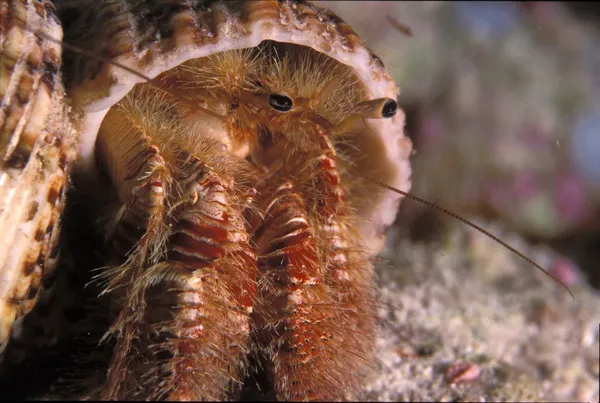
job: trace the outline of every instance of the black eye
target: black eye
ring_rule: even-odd
[[[390,100],[386,101],[382,108],[381,113],[382,117],[386,118],[390,118],[394,116],[396,113],[398,109],[398,105],[396,101],[392,99],[388,99]]]
[[[287,112],[293,108],[293,102],[291,98],[287,96],[278,94],[270,94],[268,100],[269,105],[274,109],[280,112]]]

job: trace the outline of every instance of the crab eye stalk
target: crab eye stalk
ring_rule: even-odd
[[[381,116],[384,118],[390,118],[394,116],[397,112],[398,108],[398,105],[396,101],[390,98],[386,101],[381,110]]]
[[[390,118],[394,116],[397,112],[398,108],[398,104],[394,99],[390,98],[379,98],[374,100],[364,101],[357,105],[357,110],[360,111],[354,115],[359,116],[365,119],[373,119]]]
[[[268,98],[268,103],[270,107],[280,112],[287,112],[291,110],[293,106],[293,100],[289,97],[285,95],[277,94],[270,94]]]

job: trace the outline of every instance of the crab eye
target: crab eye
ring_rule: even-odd
[[[398,109],[398,105],[396,101],[392,99],[388,99],[383,106],[381,112],[381,116],[384,118],[389,118],[393,117],[396,113]]]
[[[293,100],[289,97],[284,95],[276,94],[271,94],[268,98],[268,102],[271,107],[276,110],[280,112],[287,112],[291,110],[293,106]]]

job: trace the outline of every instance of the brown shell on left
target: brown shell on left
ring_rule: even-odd
[[[58,255],[58,237],[69,165],[74,155],[74,144],[64,100],[64,91],[60,72],[62,52],[59,45],[34,35],[33,30],[39,30],[59,39],[63,36],[61,26],[49,1],[1,1],[0,8],[0,144],[0,231],[2,239],[0,246],[0,355],[12,335],[19,338],[21,320],[34,306],[39,298],[51,288]]]

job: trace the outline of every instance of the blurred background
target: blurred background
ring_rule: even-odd
[[[398,100],[407,115],[407,133],[414,145],[412,193],[469,218],[499,223],[507,230],[517,232],[531,242],[549,245],[558,253],[550,271],[567,283],[577,277],[588,279],[596,288],[600,288],[600,4],[572,2],[387,2],[320,1],[319,5],[333,10],[350,24],[372,50],[381,57],[402,90]],[[438,237],[454,221],[413,202],[404,201],[397,220],[395,233],[415,239]]]

